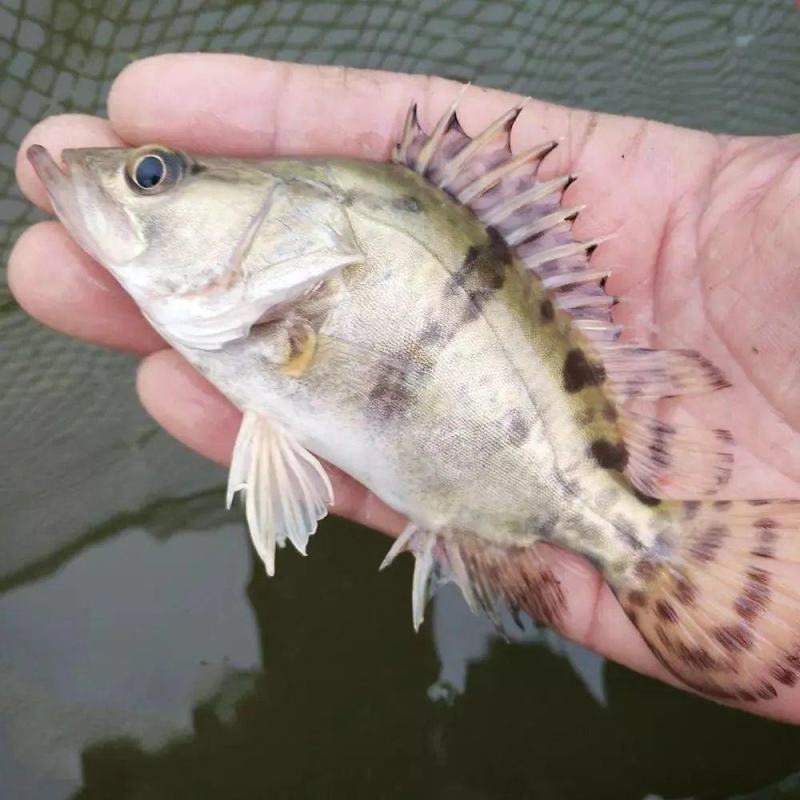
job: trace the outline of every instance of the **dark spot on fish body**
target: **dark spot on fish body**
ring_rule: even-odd
[[[602,412],[603,416],[606,421],[612,422],[616,422],[619,418],[619,414],[616,408],[612,403],[606,402],[603,407]]]
[[[362,194],[356,190],[352,189],[343,191],[339,194],[337,199],[346,207],[352,207],[362,198]]]
[[[524,525],[527,532],[534,532],[543,539],[551,539],[555,533],[559,520],[558,516],[554,514],[549,514],[543,518],[540,514],[530,516]]]
[[[563,369],[563,381],[565,390],[570,393],[575,393],[587,387],[601,385],[605,379],[605,370],[601,365],[590,362],[582,350],[575,348],[567,353]]]
[[[487,288],[467,290],[468,304],[464,311],[463,318],[463,322],[471,322],[477,319],[480,315],[484,307],[493,294],[494,290]]]
[[[554,305],[550,299],[544,299],[540,305],[540,314],[542,321],[548,323],[553,321],[555,317]]]
[[[380,416],[387,420],[402,415],[411,403],[412,395],[402,383],[394,380],[390,377],[384,376],[377,381],[369,393],[369,399],[374,405]]]
[[[614,522],[614,526],[619,536],[625,543],[629,547],[635,551],[639,551],[643,549],[643,545],[641,541],[636,535],[636,530],[634,525],[626,520],[622,519]]]
[[[403,196],[397,197],[391,202],[394,208],[400,211],[417,214],[421,211],[421,207],[417,199],[410,195]]]
[[[634,571],[637,576],[647,582],[651,581],[656,575],[658,571],[658,565],[651,559],[645,556],[637,561],[634,568]]]
[[[467,307],[463,311],[463,322],[470,322],[478,318],[485,305],[498,289],[504,285],[506,269],[512,262],[511,252],[499,232],[494,227],[487,227],[488,241],[480,245],[470,245],[458,270],[451,275],[445,293],[450,296],[461,296],[464,292],[468,299]]]
[[[640,590],[633,590],[628,593],[628,602],[633,605],[641,608],[647,606],[647,594]]]
[[[368,395],[377,416],[385,420],[395,419],[405,414],[415,401],[417,389],[424,381],[432,368],[432,362],[423,359],[417,350],[410,349],[399,355],[395,362],[383,364]]]
[[[431,345],[440,344],[450,339],[450,335],[440,323],[436,321],[430,321],[425,326],[420,333],[419,340],[420,344],[425,345]]]
[[[503,426],[507,434],[509,442],[512,446],[518,447],[524,444],[530,435],[531,423],[526,417],[523,412],[518,409],[512,409],[506,413],[503,419]]]
[[[628,461],[628,453],[624,442],[613,443],[606,439],[599,439],[592,442],[589,449],[593,459],[604,469],[623,471]]]
[[[489,238],[489,243],[487,249],[487,256],[489,260],[497,264],[504,265],[511,263],[512,259],[511,251],[506,242],[503,236],[498,229],[491,225],[486,227]]]
[[[648,495],[642,492],[637,488],[633,486],[632,491],[633,495],[643,504],[649,506],[657,506],[662,502],[661,499]]]
[[[721,511],[727,510],[732,506],[732,501],[726,500],[720,501],[714,501],[713,506],[714,510]]]

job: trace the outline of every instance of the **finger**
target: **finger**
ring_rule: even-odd
[[[460,120],[467,131],[476,133],[523,99],[517,94],[462,84],[439,77],[277,62],[237,55],[213,54],[169,54],[138,60],[124,69],[113,83],[108,102],[109,118],[120,137],[135,144],[156,140],[191,150],[247,156],[325,154],[384,160],[400,134],[409,105],[417,102],[421,124],[429,130],[458,97]],[[578,163],[586,136],[603,148],[609,145],[612,132],[619,144],[632,136],[639,121],[576,110],[537,100],[529,100],[511,134],[516,150],[557,138],[563,142],[544,162],[542,177],[562,172]]]
[[[97,344],[136,353],[147,353],[167,346],[143,318],[138,308],[109,272],[92,260],[72,239],[60,223],[49,221],[36,224],[25,231],[15,244],[9,259],[7,277],[10,289],[22,308],[42,323],[64,334]]]
[[[63,149],[74,147],[115,147],[123,144],[112,128],[108,121],[100,118],[76,114],[65,114],[47,118],[34,126],[24,138],[17,153],[16,166],[17,181],[23,193],[42,210],[52,213],[52,207],[47,192],[32,167],[27,157],[28,147],[33,144],[43,145],[57,158]]]

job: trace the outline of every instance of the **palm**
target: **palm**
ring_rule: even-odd
[[[722,369],[734,386],[722,393],[683,400],[677,408],[666,409],[666,414],[689,414],[705,425],[730,427],[736,437],[736,469],[728,491],[731,497],[795,496],[800,480],[800,318],[796,310],[800,301],[800,238],[792,208],[798,206],[800,137],[733,139],[604,116],[574,154],[565,153],[566,167],[588,178],[573,187],[578,199],[588,204],[585,227],[590,236],[607,229],[620,234],[595,255],[598,262],[618,269],[608,286],[628,300],[615,316],[627,324],[627,337],[661,346],[698,348]],[[585,115],[587,128],[593,118]]]
[[[585,238],[616,231],[618,237],[597,249],[595,260],[616,269],[608,288],[630,301],[616,308],[629,338],[663,345],[697,347],[718,364],[736,386],[732,389],[687,401],[665,413],[691,414],[709,424],[731,426],[739,442],[739,468],[729,488],[732,496],[789,496],[798,494],[800,439],[791,426],[798,427],[800,403],[800,326],[793,311],[800,297],[800,281],[793,266],[800,261],[800,236],[790,220],[800,178],[797,139],[728,140],[637,120],[590,115],[532,101],[513,132],[515,149],[555,137],[565,140],[543,164],[547,175],[573,171],[582,178],[569,189],[568,203],[586,203],[575,232]],[[117,82],[110,101],[111,123],[81,116],[46,119],[28,137],[21,152],[34,141],[52,148],[160,141],[189,149],[253,155],[326,153],[385,159],[411,99],[419,101],[423,124],[431,125],[459,90],[453,83],[416,77],[287,66],[228,56],[169,56],[137,63]],[[76,248],[56,223],[43,223],[26,232],[15,248],[8,273],[19,302],[42,321],[65,333],[146,355],[139,372],[139,392],[144,405],[168,431],[204,455],[227,463],[238,423],[238,412],[161,342],[111,277]],[[573,555],[553,552],[554,566],[570,601],[563,625],[564,634],[634,668],[670,681],[592,568]],[[339,513],[394,534],[404,521],[353,481],[333,470]],[[463,126],[474,132],[509,108],[515,97],[473,88],[460,104]],[[47,209],[45,195],[23,157],[19,160],[19,182],[30,198]],[[763,713],[800,719],[800,697],[787,694],[781,707],[763,707]]]

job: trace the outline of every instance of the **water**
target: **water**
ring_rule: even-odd
[[[511,645],[498,641],[484,621],[470,616],[455,593],[443,592],[420,635],[412,634],[409,609],[410,559],[379,576],[375,571],[388,543],[357,526],[329,519],[313,542],[309,559],[282,552],[278,577],[268,581],[253,557],[239,518],[221,511],[224,474],[167,439],[141,411],[133,394],[133,360],[55,336],[26,318],[0,283],[0,418],[3,422],[0,492],[0,798],[409,798],[764,798],[800,798],[800,730],[719,708],[620,669],[550,634],[528,631]],[[0,0],[0,240],[4,256],[17,234],[36,217],[12,185],[15,148],[30,125],[49,112],[101,112],[109,81],[130,59],[156,52],[201,49],[237,51],[277,58],[438,73],[567,103],[735,133],[779,133],[800,130],[800,15],[789,0],[579,2],[554,0],[234,3],[205,0],[79,1]]]

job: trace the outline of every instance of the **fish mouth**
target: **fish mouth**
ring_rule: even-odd
[[[63,170],[43,145],[33,144],[27,150],[26,155],[34,170],[44,186],[51,200],[55,213],[81,247],[93,257],[99,258],[92,240],[87,231],[78,194],[78,188],[67,161],[64,162],[66,166]],[[69,151],[63,151],[62,158]]]
[[[68,171],[62,170],[44,146],[37,144],[32,144],[27,151],[27,157],[37,175],[44,185],[48,192],[62,184],[68,177]]]

